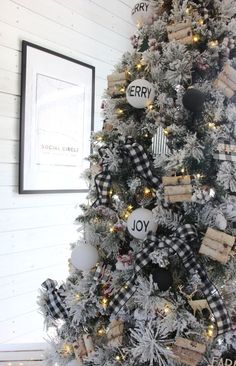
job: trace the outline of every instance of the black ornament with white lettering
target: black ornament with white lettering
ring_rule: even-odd
[[[211,361],[209,365],[210,366],[236,366],[236,350],[234,350],[231,346],[230,350],[227,351],[222,354],[220,358],[218,357],[214,357],[209,361]]]
[[[192,112],[197,113],[201,112],[203,108],[205,100],[205,94],[198,90],[194,88],[188,88],[183,97],[183,104],[185,108]]]
[[[164,268],[158,267],[160,266],[155,265],[155,269],[152,272],[153,281],[157,284],[160,291],[166,291],[172,286],[173,282],[173,280],[172,275],[170,271]]]
[[[129,104],[134,107],[139,109],[147,107],[151,104],[153,100],[155,95],[155,91],[153,86],[151,83],[144,79],[136,79],[128,85],[126,92],[126,97]]]

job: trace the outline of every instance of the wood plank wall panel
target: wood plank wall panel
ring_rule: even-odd
[[[135,29],[130,18],[130,9],[136,1],[106,0],[2,0],[0,7],[0,269],[0,351],[7,347],[11,349],[20,344],[41,342],[43,334],[43,320],[38,311],[36,302],[39,284],[47,277],[62,279],[66,276],[70,243],[75,241],[77,237],[76,227],[73,222],[79,212],[79,204],[85,201],[85,194],[18,195],[20,86],[21,78],[21,44],[23,39],[95,66],[96,70],[95,114],[95,125],[97,130],[101,125],[100,107],[103,93],[106,86],[106,78],[122,55],[130,46],[129,38]],[[0,365],[5,365],[12,360],[12,365],[20,365],[11,355],[0,353]],[[28,360],[24,365],[38,365],[38,361],[34,361],[21,354],[20,359]]]

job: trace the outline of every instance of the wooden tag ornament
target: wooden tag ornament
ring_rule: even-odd
[[[109,346],[118,347],[122,345],[123,336],[124,326],[124,322],[121,320],[119,320],[113,319],[110,324],[109,329],[107,335],[108,340],[108,344]]]
[[[226,97],[231,98],[234,94],[236,90],[236,70],[228,64],[225,64],[224,68],[223,69],[218,76],[214,83],[214,86],[218,89],[222,91]]]
[[[94,347],[92,338],[90,334],[86,333],[84,334],[83,335],[83,340],[85,345],[87,356],[88,356],[92,355],[95,350]]]
[[[81,359],[86,356],[87,356],[87,353],[84,341],[82,336],[78,338],[78,340],[73,343],[73,347],[76,358],[79,359],[79,358]]]
[[[172,41],[176,41],[181,43],[184,44],[192,44],[193,42],[192,27],[191,29],[192,24],[191,21],[187,19],[183,22],[179,22],[171,25],[168,25],[167,28],[168,38],[170,42]]]
[[[219,262],[224,264],[228,261],[231,250],[235,242],[235,238],[233,236],[223,233],[225,232],[220,231],[210,228],[208,228],[199,251],[200,254],[203,254],[211,258],[211,259],[219,261]]]
[[[128,72],[124,72],[120,73],[116,72],[112,74],[107,76],[108,86],[108,94],[112,97],[120,96],[125,95],[125,90],[127,85],[128,79],[129,81],[129,76]]]
[[[92,355],[94,351],[94,347],[92,338],[90,334],[86,333],[83,334],[83,335],[78,338],[78,340],[73,343],[73,347],[76,359],[81,366],[83,365],[83,358],[88,356]]]
[[[176,339],[172,349],[173,355],[174,353],[173,358],[178,362],[182,363],[189,366],[197,366],[200,361],[201,361],[206,350],[206,346],[203,344],[183,338],[180,337],[176,338]]]
[[[190,176],[175,176],[173,177],[164,177],[162,178],[162,182],[164,186],[164,190],[165,198],[168,202],[172,203],[179,202],[187,202],[191,201],[192,197],[192,188]]]
[[[223,141],[219,143],[217,147],[217,152],[214,153],[214,158],[218,160],[236,161],[236,144],[234,143],[230,143],[230,141]]]

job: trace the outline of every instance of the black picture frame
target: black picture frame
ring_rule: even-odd
[[[91,153],[90,137],[94,127],[95,70],[94,66],[88,64],[40,46],[23,40],[22,47],[21,88],[20,121],[20,153],[19,176],[19,194],[67,193],[87,192],[88,189],[85,182],[81,176],[82,172],[89,166],[89,162],[84,159]]]

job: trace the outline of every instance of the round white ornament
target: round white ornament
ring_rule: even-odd
[[[146,24],[152,24],[153,20],[153,10],[149,1],[138,1],[134,6],[132,10],[131,15],[133,21],[138,28],[141,27]]]
[[[155,223],[154,218],[152,211],[149,210],[144,208],[139,208],[135,210],[134,210],[128,218],[127,223],[127,227],[129,232],[134,238],[141,239],[145,239],[149,231],[155,232],[157,228],[157,223]]]
[[[81,366],[83,364],[82,361],[80,362],[75,359],[71,360],[68,364],[67,362],[66,366]]]
[[[91,269],[91,268],[95,266],[98,260],[98,254],[97,249],[93,246],[92,245],[81,242],[72,250],[71,257],[71,262],[74,267],[78,269],[83,271],[87,271]]]
[[[128,103],[132,106],[136,108],[144,108],[151,104],[153,100],[155,95],[155,91],[153,86],[151,83],[144,79],[136,79],[129,84],[126,91],[126,96]]]

